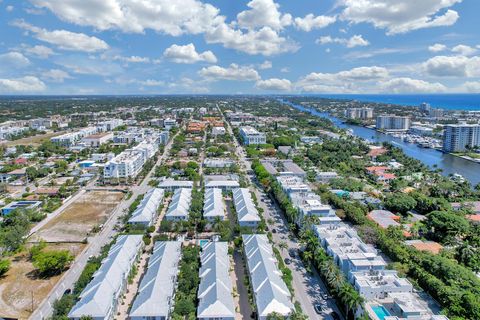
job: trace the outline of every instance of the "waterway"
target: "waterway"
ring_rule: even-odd
[[[344,129],[351,129],[354,135],[371,142],[389,142],[402,149],[405,154],[419,160],[432,169],[437,168],[442,169],[442,174],[446,176],[457,173],[461,175],[466,179],[474,186],[480,182],[480,164],[433,149],[422,148],[414,144],[405,142],[401,139],[376,131],[376,130],[360,126],[346,124],[339,119],[327,113],[318,111],[312,108],[307,108],[303,106],[292,103],[288,101],[280,100],[282,102],[289,105],[298,110],[309,113],[315,116],[329,119],[338,127]]]

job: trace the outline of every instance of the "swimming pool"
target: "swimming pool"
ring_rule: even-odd
[[[209,241],[210,240],[206,240],[202,239],[203,240],[199,240],[199,244],[202,249],[203,247],[203,246],[207,244]]]
[[[378,306],[373,306],[371,307],[374,312],[378,318],[378,319],[383,320],[385,317],[390,316],[389,312],[382,306],[380,305],[376,305]]]

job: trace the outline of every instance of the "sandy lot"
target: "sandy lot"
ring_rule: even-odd
[[[25,251],[11,258],[12,262],[10,269],[4,277],[0,278],[0,317],[8,317],[22,319],[27,319],[31,313],[33,301],[33,308],[37,307],[39,303],[43,300],[60,278],[61,275],[45,279],[37,278],[32,264],[28,259],[28,250]],[[45,250],[69,250],[72,254],[77,255],[82,251],[85,245],[76,243],[74,244],[49,244]]]
[[[42,134],[34,136],[6,142],[5,145],[8,146],[25,145],[29,145],[38,146],[44,142],[44,141],[56,136],[58,136],[66,132],[49,132],[51,133]]]
[[[123,192],[95,191],[84,193],[78,200],[68,206],[64,211],[33,235],[30,239],[36,241],[42,239],[48,242],[78,242],[83,241],[94,226],[99,225],[105,222],[114,209],[124,196]]]

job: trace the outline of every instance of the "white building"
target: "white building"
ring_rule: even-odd
[[[191,203],[192,197],[192,189],[184,188],[179,188],[181,189],[176,189],[168,209],[165,215],[165,219],[169,221],[176,221],[183,220],[185,221],[189,219],[189,211]]]
[[[209,320],[213,319],[220,320],[234,320],[236,312],[233,297],[232,282],[230,276],[230,260],[228,254],[228,246],[227,242],[210,242],[204,245],[200,256],[201,266],[199,271],[200,281],[198,292],[198,298],[197,319],[204,320]]]
[[[453,125],[444,125],[443,148],[444,152],[460,152],[465,151],[469,148],[480,147],[480,124],[457,124]]]
[[[233,200],[235,208],[237,215],[238,222],[241,227],[245,226],[248,227],[257,227],[261,220],[257,209],[252,199],[249,189],[245,188],[238,188],[233,190]]]
[[[118,127],[123,125],[124,123],[125,122],[121,119],[111,119],[97,123],[97,127],[99,132],[102,132],[111,131]]]
[[[223,198],[222,194],[222,190],[217,188],[205,189],[203,215],[206,220],[213,221],[217,219],[225,220],[226,207]]]
[[[172,128],[177,126],[177,123],[175,119],[167,118],[163,120],[163,125],[166,130],[170,130]]]
[[[226,129],[223,127],[213,127],[212,130],[212,135],[216,136],[219,135],[225,135],[226,133]]]
[[[242,235],[245,256],[257,312],[257,319],[262,320],[266,320],[268,316],[274,312],[283,316],[287,316],[292,313],[295,309],[291,299],[291,294],[288,289],[282,278],[282,274],[278,267],[272,247],[265,234],[252,234],[250,235]]]
[[[129,224],[136,225],[141,225],[147,227],[154,225],[155,221],[158,216],[158,210],[163,200],[164,196],[164,190],[159,188],[155,188],[148,191],[144,196],[142,200],[133,213],[128,221]]]
[[[261,133],[254,128],[249,126],[247,127],[241,127],[240,130],[240,135],[245,145],[262,144],[266,144],[266,137],[265,133]]]
[[[96,127],[87,127],[80,130],[73,132],[66,133],[55,137],[50,138],[51,142],[64,147],[70,147],[74,145],[78,142],[84,137],[91,135],[96,134],[98,131]]]
[[[318,182],[327,183],[331,180],[339,177],[337,173],[333,171],[329,171],[331,172],[317,172],[316,175],[316,179]]]
[[[192,189],[193,187],[193,181],[177,180],[175,180],[171,178],[167,178],[165,179],[161,179],[158,184],[157,187],[164,189],[168,191],[174,191],[181,188],[187,188]]]
[[[408,130],[410,127],[410,118],[406,116],[380,115],[382,116],[377,116],[376,121],[376,129],[383,130]]]
[[[95,320],[113,319],[118,305],[121,301],[121,297],[126,288],[129,275],[133,265],[138,257],[140,251],[144,244],[142,235],[120,235],[117,239],[116,243],[110,248],[108,255],[103,261],[99,269],[94,273],[93,278],[81,293],[78,301],[71,310],[68,315],[69,319],[78,320],[83,316],[90,316]]]
[[[83,143],[89,147],[97,147],[110,141],[113,139],[113,133],[109,132],[102,132],[104,133],[99,133],[91,135],[85,137],[81,140],[82,142]]]
[[[169,319],[171,311],[173,307],[175,286],[177,279],[179,262],[181,257],[181,242],[173,241],[157,241],[154,246],[153,252],[149,260],[147,271],[140,283],[137,294],[130,310],[129,315],[129,320],[162,320]]]
[[[345,115],[347,118],[354,119],[368,119],[373,118],[373,109],[371,108],[349,108],[345,110]]]
[[[222,190],[223,191],[229,191],[240,187],[239,183],[238,181],[230,180],[210,180],[212,181],[205,182],[205,189],[218,188]]]
[[[211,168],[223,168],[230,167],[235,164],[235,161],[231,159],[225,158],[206,158],[203,163],[204,167]]]

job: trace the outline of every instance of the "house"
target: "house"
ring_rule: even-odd
[[[169,319],[174,299],[174,293],[177,279],[179,262],[181,257],[181,242],[173,241],[157,241],[154,246],[152,255],[149,259],[147,270],[140,283],[137,294],[129,311],[129,320],[136,320],[153,319],[151,320]]]
[[[427,251],[433,254],[438,254],[443,249],[442,245],[438,243],[433,241],[417,240],[406,240],[405,243],[406,244],[413,247],[418,250],[421,251]]]
[[[42,202],[40,201],[26,201],[22,200],[20,201],[14,201],[5,206],[0,209],[2,215],[7,215],[16,209],[23,209],[27,210],[31,209],[35,209],[39,208]]]
[[[227,242],[222,242],[212,241],[203,246],[200,256],[201,266],[199,272],[200,282],[197,296],[198,298],[197,319],[202,320],[209,320],[213,319],[224,320],[234,320],[236,315],[235,306],[233,299],[233,290],[232,281],[230,275],[230,261],[228,253],[228,246]]]
[[[265,234],[252,234],[250,235],[242,235],[245,257],[253,295],[257,313],[257,319],[262,320],[266,320],[270,314],[274,312],[286,317],[295,310],[292,300],[291,294],[282,278],[282,274],[278,267],[272,247]]]
[[[212,180],[214,181],[209,181],[205,183],[205,189],[215,188],[219,188],[223,191],[230,191],[236,188],[239,188],[240,186],[238,181],[226,180]]]
[[[226,207],[224,201],[223,202],[222,190],[218,188],[211,188],[205,190],[204,202],[203,211],[203,215],[206,220],[213,221],[217,219],[223,220],[225,219]]]
[[[95,320],[113,319],[116,313],[117,307],[126,288],[129,276],[133,266],[139,255],[139,253],[144,244],[142,235],[120,235],[110,249],[108,255],[103,261],[99,269],[93,274],[93,278],[80,294],[79,299],[68,314],[68,318],[74,320],[79,320],[84,316],[89,316]]]
[[[327,183],[331,180],[338,178],[339,176],[336,172],[332,171],[328,171],[326,172],[317,172],[316,175],[316,181],[323,183]]]
[[[165,215],[165,219],[169,221],[176,221],[183,220],[185,221],[189,219],[189,211],[191,203],[192,189],[186,188],[180,188],[176,189],[168,209]]]
[[[233,200],[235,208],[237,215],[238,222],[241,227],[257,227],[261,220],[256,207],[252,199],[249,189],[245,188],[238,188],[233,190]]]
[[[189,188],[189,189],[193,188],[193,181],[177,180],[176,180],[169,178],[164,178],[159,181],[158,188],[162,188],[168,191],[174,191],[181,188]]]
[[[150,190],[145,194],[143,199],[132,214],[128,221],[129,224],[136,225],[140,225],[146,227],[152,226],[155,222],[158,215],[158,210],[163,200],[164,196],[164,190],[159,188],[155,188]]]
[[[220,135],[224,135],[226,134],[226,130],[225,128],[220,126],[217,126],[212,128],[212,135],[216,136]]]

